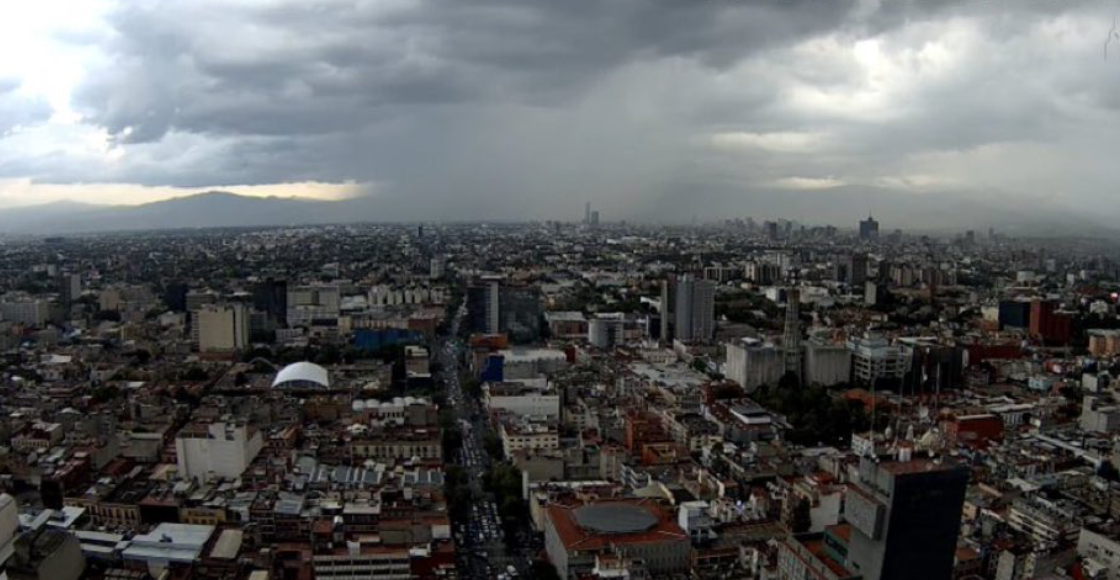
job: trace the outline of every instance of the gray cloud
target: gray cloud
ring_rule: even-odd
[[[1038,190],[1021,192],[1082,206],[1106,201],[1116,176],[1108,151],[1114,149],[1120,88],[1120,45],[1112,61],[1100,52],[1112,15],[1093,2],[1005,2],[902,0],[817,1],[631,0],[527,3],[521,0],[236,3],[177,0],[158,4],[126,3],[109,18],[113,34],[96,37],[105,66],[91,70],[73,97],[88,124],[106,130],[125,153],[113,164],[46,154],[0,162],[0,174],[56,181],[120,181],[159,185],[357,180],[379,183],[379,196],[370,201],[387,217],[474,217],[543,218],[577,214],[582,200],[593,199],[611,216],[682,220],[753,212],[801,211],[797,191],[773,190],[774,183],[844,183],[837,197],[865,188],[877,203],[889,203],[882,187],[892,188],[903,206],[913,189],[949,188],[998,198],[1023,188],[1018,160],[1048,167],[1048,174],[1030,176]],[[812,151],[766,148],[766,137],[748,139],[739,147],[712,147],[712,135],[814,134]],[[0,114],[10,106],[0,85]]]
[[[39,123],[49,118],[52,112],[50,105],[43,99],[19,94],[20,82],[16,80],[0,78],[0,139],[18,127]]]

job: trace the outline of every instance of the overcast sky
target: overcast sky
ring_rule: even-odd
[[[1120,34],[1106,47],[1120,2],[1064,0],[560,0],[166,0],[159,2],[95,0],[8,2],[0,10],[0,207],[69,199],[101,203],[133,203],[215,188],[246,193],[320,197],[375,196],[388,217],[577,218],[590,200],[607,216],[636,219],[735,217],[759,199],[810,199],[827,191],[854,201],[853,216],[875,210],[885,194],[902,201],[944,195],[1118,217],[1120,166]]]

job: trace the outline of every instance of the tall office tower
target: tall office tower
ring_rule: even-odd
[[[585,224],[590,225],[591,221],[591,203],[586,201],[585,206],[585,214],[583,222]]]
[[[75,300],[80,297],[82,291],[81,280],[81,275],[72,273],[62,273],[59,279],[59,292],[60,302],[64,305],[68,306]]]
[[[244,305],[238,304],[228,304],[224,305],[206,305],[197,311],[197,323],[192,328],[199,352],[216,352],[231,351],[246,348],[249,343],[249,333],[248,312]]]
[[[491,279],[487,281],[485,295],[485,329],[488,334],[498,334],[501,328],[500,323],[501,285],[500,281]]]
[[[286,281],[270,278],[258,283],[253,287],[253,308],[266,314],[271,322],[277,324],[282,324],[286,323],[288,303],[288,289]]]
[[[473,333],[481,333],[485,332],[487,323],[486,316],[487,288],[485,284],[473,283],[467,287],[465,299],[465,304],[467,308],[467,315],[465,321],[466,328]]]
[[[660,320],[660,332],[659,337],[662,342],[669,343],[673,339],[674,313],[676,282],[676,276],[671,274],[661,281],[661,286],[659,310]]]
[[[590,225],[596,226],[599,225],[599,213],[597,210],[591,212],[590,221]]]
[[[170,283],[165,287],[162,298],[168,309],[177,312],[184,312],[188,310],[187,305],[187,297],[189,290],[187,284],[179,281],[175,281]]]
[[[874,241],[878,239],[879,235],[879,223],[870,214],[867,219],[859,221],[859,236],[861,240],[868,241]]]
[[[800,296],[800,290],[796,287],[787,289],[787,301],[785,317],[783,341],[783,358],[786,373],[793,373],[799,380],[802,375],[802,360],[801,337],[799,314]]]
[[[860,252],[856,252],[847,256],[846,263],[847,267],[844,282],[851,288],[862,288],[867,278],[868,263],[866,254]]]
[[[852,527],[847,559],[850,568],[865,580],[944,580],[952,577],[956,547],[969,472],[966,467],[927,459],[910,459],[903,451],[897,461],[879,461],[868,457],[861,458],[858,473],[851,473],[852,483],[846,496],[844,517]]]
[[[699,280],[690,275],[685,275],[678,279],[676,286],[674,329],[675,337],[685,341],[696,340],[710,340],[714,333],[714,298],[715,284],[707,280]]]
[[[289,287],[287,291],[287,307],[286,320],[289,326],[304,326],[312,324],[316,320],[338,318],[341,300],[339,287],[335,285],[314,284],[309,285]]]
[[[779,231],[779,227],[777,222],[767,221],[764,225],[767,236],[769,240],[774,241],[778,240],[780,238]]]

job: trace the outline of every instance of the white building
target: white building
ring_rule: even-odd
[[[440,279],[444,276],[445,270],[445,256],[441,254],[435,254],[430,260],[430,270],[429,277],[434,280]]]
[[[559,450],[559,435],[555,424],[551,424],[523,421],[516,421],[506,420],[499,423],[499,433],[506,455],[510,456],[522,450],[538,451]]]
[[[1109,580],[1120,580],[1120,540],[1087,528],[1082,528],[1079,535],[1077,546],[1077,554],[1086,560],[1083,564],[1087,571],[1098,570],[1103,574],[1102,578]]]
[[[538,348],[528,349],[511,349],[499,350],[496,354],[503,358],[503,376],[506,380],[527,379],[535,378],[541,375],[556,372],[568,366],[567,354],[563,350]]]
[[[152,577],[158,578],[172,565],[186,565],[199,561],[203,550],[215,531],[215,527],[210,525],[197,525],[177,523],[161,523],[149,533],[135,536],[123,551],[122,556],[124,560],[144,564]]]
[[[488,383],[483,386],[484,403],[489,410],[502,410],[521,417],[531,417],[540,418],[552,421],[558,421],[560,417],[560,397],[557,392],[528,387],[520,383]]]
[[[6,493],[0,495],[0,552],[3,552],[14,538],[16,533],[19,528],[19,510],[17,501],[14,497]]]
[[[196,318],[193,327],[195,342],[200,352],[227,352],[246,348],[249,343],[249,331],[248,312],[244,305],[238,304],[228,304],[224,305],[205,305],[195,313]]]
[[[221,422],[204,425],[189,426],[180,431],[176,438],[177,465],[180,476],[190,479],[196,478],[205,479],[213,475],[229,478],[239,477],[263,448],[263,437],[257,429],[245,425]]]
[[[804,344],[803,371],[804,383],[809,384],[815,384],[825,386],[831,386],[847,382],[851,379],[852,355],[845,344],[831,344],[814,341],[810,341]]]
[[[599,315],[589,321],[587,339],[592,346],[602,349],[608,349],[625,342],[624,335],[626,320],[620,313],[615,315]]]
[[[881,378],[902,379],[909,367],[909,358],[904,347],[900,345],[891,345],[886,340],[878,339],[859,339],[849,342],[848,348],[852,351],[852,374],[855,381],[870,384]]]
[[[678,525],[687,532],[693,541],[702,541],[714,536],[712,532],[714,521],[710,513],[708,501],[687,501],[680,504],[678,510]]]
[[[1100,397],[1090,396],[1084,396],[1079,422],[1082,430],[1089,433],[1109,434],[1120,430],[1120,405]]]
[[[0,303],[0,320],[33,326],[41,326],[49,320],[50,314],[50,304],[46,301],[25,297],[6,296]]]
[[[739,342],[725,344],[726,358],[724,373],[727,378],[735,382],[748,391],[752,391],[763,385],[776,383],[784,373],[784,361],[782,352],[775,345],[750,339],[744,339]]]

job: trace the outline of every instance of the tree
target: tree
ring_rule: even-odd
[[[119,396],[120,392],[118,387],[114,385],[105,385],[94,388],[91,396],[93,401],[97,403],[102,403],[116,399]]]
[[[148,350],[142,349],[138,349],[135,353],[137,365],[142,366],[147,364],[150,360],[152,356]]]
[[[800,380],[796,373],[790,371],[786,371],[779,380],[778,386],[779,390],[797,389],[800,385]]]
[[[503,446],[500,438],[492,432],[488,432],[484,439],[484,448],[488,455],[495,458],[499,458],[503,457]]]
[[[95,321],[103,321],[120,322],[121,316],[119,312],[110,310],[100,310],[95,313],[93,317]]]
[[[531,565],[529,577],[538,580],[560,580],[560,577],[555,567],[550,562],[543,560],[535,560]]]
[[[193,366],[181,375],[184,381],[201,382],[209,379],[209,373],[202,368],[197,366]]]

